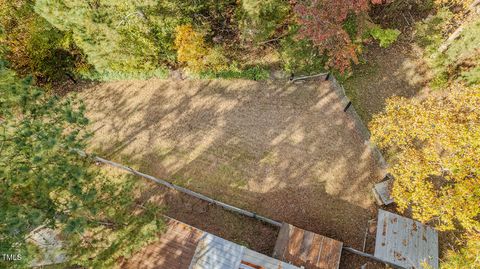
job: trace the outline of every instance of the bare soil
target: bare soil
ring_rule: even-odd
[[[186,187],[221,201],[342,241],[347,245],[361,249],[368,220],[377,217],[371,190],[372,185],[381,180],[383,172],[374,160],[359,131],[355,129],[354,121],[344,112],[339,98],[327,82],[314,81],[301,84],[289,84],[284,81],[273,82],[188,80],[184,81],[150,80],[146,81],[125,81],[94,85],[79,94],[86,103],[94,134],[92,150],[105,157],[133,166],[141,171]],[[204,230],[236,242],[243,241],[252,249],[268,254],[275,241],[271,228],[260,228],[249,222],[228,216],[228,212],[183,199],[168,201],[173,195],[152,189],[152,199],[163,201],[171,208],[168,215]],[[198,210],[208,212],[208,217],[196,218],[204,213],[189,213]],[[183,210],[184,206],[191,207],[191,211]]]

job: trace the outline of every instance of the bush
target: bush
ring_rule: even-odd
[[[480,268],[480,259],[479,261],[480,253],[480,234],[471,233],[464,237],[464,242],[466,242],[463,247],[460,248],[460,251],[456,252],[451,250],[446,253],[445,262],[442,262],[441,266],[445,269],[470,268]]]
[[[175,63],[175,51],[173,47],[174,28],[187,18],[183,12],[177,10],[182,4],[175,5],[177,1],[147,1],[139,2],[130,0],[126,1],[114,0],[100,3],[96,1],[91,3],[79,0],[36,0],[35,5],[35,11],[57,28],[65,32],[70,32],[76,45],[85,53],[88,63],[94,67],[98,73],[119,73],[128,74],[138,72],[148,72]]]
[[[294,38],[296,31],[296,26],[291,27],[291,34],[281,40],[280,45],[280,53],[283,64],[283,68],[286,72],[295,74],[296,75],[306,75],[325,71],[325,66],[327,61],[327,57],[319,52],[318,50],[311,41],[304,39],[299,40]]]
[[[136,79],[143,80],[151,78],[158,78],[163,79],[167,78],[169,74],[169,70],[165,68],[159,68],[154,70],[144,71],[121,72],[117,71],[106,71],[101,73],[90,67],[86,69],[77,69],[77,74],[80,78],[89,80],[106,82],[109,81],[116,81],[121,80]]]
[[[208,52],[208,49],[204,41],[204,35],[198,32],[194,31],[193,27],[189,23],[188,25],[184,25],[176,27],[175,47],[177,50],[177,58],[179,62],[184,63],[193,71],[197,72],[205,69],[206,65],[204,59]]]
[[[3,35],[0,39],[0,53],[9,61],[12,68],[22,75],[33,75],[39,81],[44,82],[62,79],[67,71],[72,69],[74,64],[75,56],[68,44],[65,44],[65,34],[61,32],[35,13],[31,1],[25,1],[9,2],[0,0],[0,28],[2,28]]]
[[[372,28],[371,27],[370,32],[371,36],[379,42],[380,47],[385,48],[389,47],[389,46],[395,42],[400,34],[400,31],[396,29],[383,29],[377,26]]]
[[[269,71],[259,66],[250,67],[242,70],[235,66],[231,66],[227,69],[219,72],[209,71],[202,72],[200,75],[201,78],[212,79],[216,78],[229,79],[248,79],[257,81],[260,80],[264,80],[269,78]]]
[[[425,57],[429,65],[433,72],[434,76],[430,84],[435,88],[442,88],[452,80],[458,79],[468,84],[472,85],[480,81],[480,55],[479,51],[480,37],[480,19],[477,18],[464,27],[464,29],[459,37],[453,41],[445,51],[440,52],[439,49],[449,32],[449,26],[455,14],[446,9],[441,9],[438,13],[417,24],[415,35],[417,41],[425,50]]]
[[[250,42],[257,42],[266,40],[274,34],[277,28],[279,28],[290,12],[290,4],[285,0],[242,0],[237,12],[237,15],[239,22],[240,33],[243,40]]]
[[[444,61],[444,66],[448,67],[447,72],[453,76],[457,76],[469,84],[474,84],[480,80],[480,71],[479,73],[480,65],[480,18],[477,17],[477,19],[465,26],[465,29],[462,33],[459,38],[452,43],[445,52]]]
[[[175,46],[177,50],[177,57],[179,62],[184,63],[192,71],[198,73],[203,71],[210,70],[213,72],[219,72],[226,68],[226,64],[227,60],[223,54],[223,53],[220,47],[212,48],[207,45],[204,40],[204,34],[194,30],[190,24],[177,27],[176,30]]]

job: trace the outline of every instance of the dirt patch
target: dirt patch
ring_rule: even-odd
[[[224,81],[179,81],[149,80],[145,81],[129,81],[101,84],[83,91],[80,96],[85,100],[95,133],[92,149],[104,156],[133,166],[144,172],[170,181],[222,201],[260,214],[278,221],[284,221],[311,231],[340,240],[353,247],[361,248],[365,228],[368,220],[374,218],[376,212],[370,188],[383,174],[350,117],[344,112],[339,98],[327,82],[312,82],[296,85],[278,82]],[[222,222],[225,216],[218,216],[216,221]]]
[[[247,247],[261,253],[268,255],[272,254],[278,232],[278,228],[254,219],[242,216],[233,212],[227,211],[222,208],[206,202],[153,183],[148,182],[150,189],[148,193],[144,193],[144,196],[151,202],[166,206],[166,215],[175,219],[181,221],[194,227]],[[262,241],[257,239],[262,237]]]

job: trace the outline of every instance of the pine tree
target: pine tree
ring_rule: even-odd
[[[69,46],[65,44],[66,35],[58,30],[37,14],[33,10],[34,1],[28,0],[18,0],[12,1],[0,0],[0,27],[3,33],[3,37],[0,37],[0,47],[1,53],[10,63],[12,68],[21,74],[28,74],[32,75],[41,82],[63,79],[66,72],[71,71],[75,57],[75,52],[70,50]]]
[[[85,129],[88,121],[84,114],[85,109],[79,101],[73,98],[59,98],[47,95],[42,89],[31,86],[29,79],[19,80],[12,71],[1,65],[0,70],[0,209],[0,253],[16,253],[23,257],[21,262],[10,263],[2,260],[0,266],[24,268],[32,259],[37,258],[34,249],[27,239],[30,232],[37,227],[49,227],[61,232],[65,249],[69,258],[69,263],[97,268],[105,266],[110,267],[120,256],[126,256],[138,247],[154,239],[162,224],[161,211],[148,204],[140,208],[136,208],[135,197],[132,192],[136,187],[136,180],[121,176],[113,178],[98,169],[90,160],[79,155],[76,150],[84,150],[89,136]]]

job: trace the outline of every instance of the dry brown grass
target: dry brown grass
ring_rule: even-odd
[[[99,84],[83,91],[80,96],[85,100],[95,133],[91,149],[108,158],[130,164],[143,172],[165,179],[230,204],[250,210],[279,221],[283,221],[343,241],[349,245],[361,247],[367,221],[374,217],[375,211],[370,189],[375,182],[380,180],[382,172],[348,114],[344,113],[338,97],[327,82],[310,82],[302,84],[289,84],[281,82],[223,81],[190,80],[184,81],[148,80],[144,81],[128,81]]]

